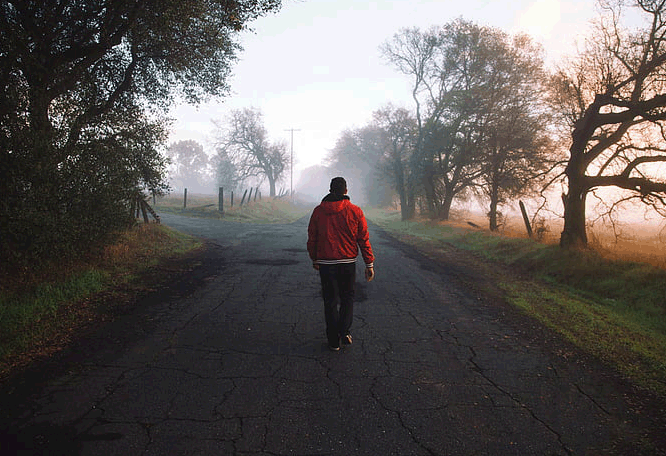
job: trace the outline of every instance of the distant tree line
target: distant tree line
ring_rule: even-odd
[[[475,195],[487,202],[490,230],[498,230],[500,209],[512,199],[523,196],[536,197],[557,184],[563,186],[564,227],[559,244],[564,248],[586,246],[586,198],[597,189],[612,188],[624,191],[611,202],[604,201],[608,216],[625,201],[638,200],[666,217],[666,180],[663,168],[666,157],[666,1],[634,0],[629,7],[623,1],[601,1],[602,12],[593,35],[575,58],[553,72],[545,70],[542,49],[526,35],[509,35],[499,30],[459,19],[427,30],[403,29],[381,47],[386,60],[411,80],[414,109],[387,106],[375,112],[370,125],[343,133],[329,157],[333,169],[355,169],[370,202],[385,203],[395,196],[399,199],[403,219],[413,218],[419,211],[433,218],[449,219],[452,202]],[[632,31],[621,25],[625,7],[637,11],[644,20],[642,26]]]
[[[178,0],[101,0],[49,2],[27,1],[0,1],[0,262],[8,267],[18,267],[47,257],[58,258],[84,251],[116,230],[132,222],[129,211],[130,201],[144,192],[162,193],[166,188],[166,161],[160,151],[166,139],[166,112],[174,96],[179,96],[196,103],[207,97],[225,95],[228,89],[226,81],[239,48],[234,37],[252,20],[281,6],[278,0],[226,0],[222,1]]]
[[[210,193],[214,190],[213,175],[213,161],[204,150],[204,146],[200,143],[194,140],[182,140],[174,143],[171,143],[167,149],[166,154],[168,161],[167,169],[168,173],[168,179],[171,189],[181,191],[186,187],[190,192],[201,193]]]
[[[172,143],[167,150],[169,183],[180,190],[184,188],[204,193],[216,193],[218,188],[222,187],[228,192],[238,189],[243,185],[253,187],[258,186],[267,181],[270,196],[277,196],[277,184],[282,181],[290,167],[286,142],[271,142],[263,123],[263,116],[260,110],[256,108],[233,109],[225,119],[213,120],[214,154],[208,155],[201,144],[191,139]]]

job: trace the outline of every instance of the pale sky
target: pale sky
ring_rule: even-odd
[[[198,107],[179,105],[171,112],[175,120],[169,142],[191,139],[201,142],[208,153],[214,153],[211,144],[213,128],[212,119],[222,120],[231,109],[253,107],[261,109],[271,141],[290,140],[289,128],[300,129],[294,133],[294,183],[303,168],[321,163],[344,129],[363,127],[371,120],[372,112],[388,103],[412,108],[409,79],[392,68],[380,55],[379,46],[405,27],[428,28],[433,25],[442,25],[459,17],[484,25],[496,27],[510,33],[525,32],[544,45],[549,63],[553,63],[575,50],[575,43],[589,28],[589,21],[596,16],[594,0],[521,0],[504,2],[485,0],[443,1],[423,0],[388,0],[372,1],[350,0],[283,0],[283,8],[276,14],[271,14],[252,23],[253,33],[244,33],[241,42],[244,48],[230,81],[231,95],[223,100],[206,103]]]

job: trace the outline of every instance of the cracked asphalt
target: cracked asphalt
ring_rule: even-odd
[[[307,219],[283,225],[248,225],[163,214],[163,224],[209,239],[210,246],[198,267],[182,279],[154,292],[137,306],[40,369],[4,388],[0,395],[2,414],[0,454],[103,455],[592,455],[666,454],[663,400],[632,388],[611,370],[581,354],[537,324],[493,298],[463,284],[464,271],[428,259],[370,226],[371,240],[376,256],[376,281],[365,283],[360,266],[353,328],[354,344],[335,353],[327,350],[320,285],[305,250]]]

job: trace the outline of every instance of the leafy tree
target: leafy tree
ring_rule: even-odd
[[[546,126],[538,127],[543,119],[535,108],[542,71],[539,49],[523,36],[512,38],[498,30],[459,19],[423,32],[417,29],[404,29],[382,48],[384,55],[397,69],[413,78],[412,92],[416,107],[416,139],[410,167],[419,180],[430,216],[448,219],[452,203],[455,198],[478,189],[485,190],[491,201],[491,225],[496,228],[497,207],[503,200],[503,193],[517,192],[524,188],[525,176],[531,171],[527,165],[538,165],[544,157],[530,143]],[[507,116],[519,116],[531,123],[507,122]],[[518,179],[518,167],[523,171]],[[411,207],[406,213],[414,213]]]
[[[569,66],[560,70],[553,79],[553,102],[562,118],[571,128],[569,156],[564,173],[567,181],[567,193],[563,194],[564,210],[564,227],[560,241],[561,246],[569,249],[587,246],[586,221],[586,202],[588,193],[598,188],[617,188],[626,192],[625,199],[638,199],[666,215],[666,181],[656,164],[666,162],[665,132],[666,108],[666,24],[666,5],[663,1],[635,0],[631,6],[644,18],[643,27],[633,31],[626,30],[621,24],[623,2],[602,4],[607,13],[598,21],[596,34],[587,41],[585,48]]]
[[[411,167],[420,179],[428,213],[432,217],[448,219],[453,199],[474,187],[482,172],[483,130],[488,114],[481,101],[492,64],[492,53],[488,47],[495,39],[496,31],[461,20],[457,20],[440,27],[434,27],[424,32],[417,29],[407,29],[394,36],[393,41],[384,45],[383,50],[385,55],[400,71],[413,77],[413,96],[416,106],[417,136]]]
[[[362,128],[346,130],[342,133],[329,155],[330,167],[334,174],[344,176],[357,199],[362,203],[378,207],[390,204],[393,194],[391,181],[387,180],[381,164],[384,153],[384,132],[375,125],[368,125]]]
[[[489,201],[489,224],[492,231],[498,230],[498,208],[510,198],[534,191],[537,179],[545,174],[551,164],[552,145],[549,128],[551,121],[550,112],[544,107],[543,96],[546,81],[541,48],[525,35],[511,37],[498,32],[488,44],[491,57],[487,79],[475,99],[478,104],[487,114],[481,127],[482,167],[482,171],[477,187]]]
[[[289,165],[289,160],[286,142],[272,143],[268,139],[261,112],[257,109],[245,108],[231,112],[226,125],[216,124],[218,135],[218,152],[223,157],[228,157],[234,165],[238,179],[242,180],[252,177],[264,177],[268,180],[270,196],[276,196],[276,185],[282,178]]]
[[[416,130],[416,123],[414,118],[408,110],[403,108],[394,108],[391,104],[373,113],[373,125],[381,131],[381,137],[383,153],[383,164],[381,168],[390,179],[394,189],[397,193],[401,204],[401,216],[402,220],[410,219],[409,207],[415,207],[415,195],[414,186],[410,184],[414,176],[409,167],[409,163],[413,152]]]
[[[219,151],[217,156],[213,158],[217,185],[225,189],[225,191],[232,191],[238,188],[238,187],[241,182],[236,167],[232,161],[226,154],[224,151]]]
[[[171,161],[170,172],[170,180],[182,187],[202,191],[210,190],[209,159],[201,144],[193,140],[186,140],[171,144],[167,150],[167,155]]]
[[[126,199],[145,188],[155,190],[163,189],[164,166],[157,151],[165,139],[164,112],[174,94],[179,93],[192,102],[227,93],[226,80],[238,49],[233,37],[253,18],[279,7],[279,2],[271,0],[234,1],[126,0],[102,0],[49,2],[24,0],[0,2],[0,169],[4,178],[0,181],[0,193],[7,197],[0,204],[3,257],[12,256],[16,259],[53,254],[58,247],[71,250],[78,248],[76,239],[92,241],[115,229],[120,220],[127,221]],[[95,206],[94,221],[85,211]]]

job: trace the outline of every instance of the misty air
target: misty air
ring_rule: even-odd
[[[0,125],[0,454],[135,455],[338,455],[655,455],[666,454],[666,309],[666,3],[652,0],[523,0],[512,2],[232,0],[4,2],[0,3],[1,116]]]

